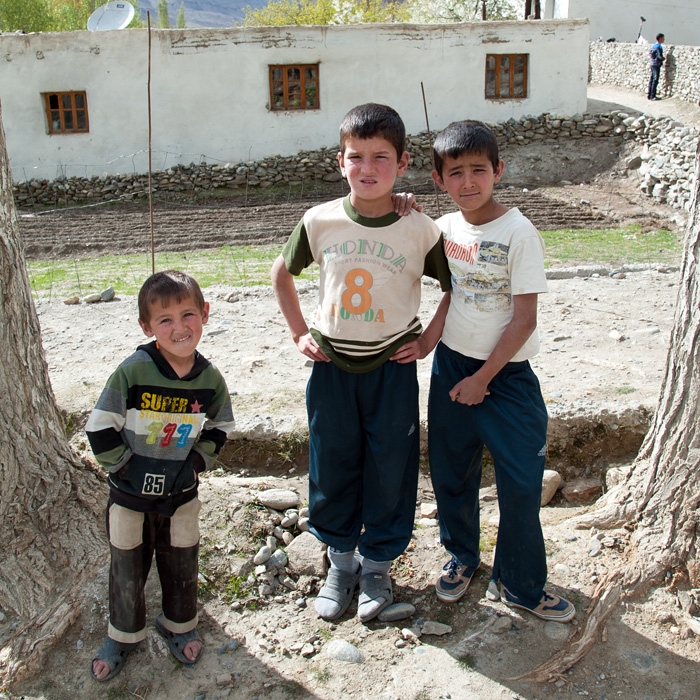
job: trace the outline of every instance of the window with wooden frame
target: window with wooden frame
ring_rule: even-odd
[[[318,79],[319,69],[318,64],[299,64],[297,65],[273,65],[269,66],[270,91],[270,104],[273,111],[319,109],[319,83]]]
[[[499,99],[523,98],[527,97],[527,80],[528,54],[487,54],[486,61],[485,94],[486,98]]]
[[[71,133],[85,133],[89,131],[88,113],[86,92],[67,92],[45,93],[44,97],[50,134]]]

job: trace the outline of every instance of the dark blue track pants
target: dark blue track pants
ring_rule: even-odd
[[[358,548],[361,555],[375,561],[393,560],[403,552],[410,541],[414,521],[419,459],[418,386],[415,363],[404,364],[389,361],[367,373],[349,373],[330,363],[315,362],[307,388],[307,404],[310,438],[309,496],[310,528],[322,542],[343,553]]]
[[[432,481],[437,502],[441,539],[447,551],[463,565],[476,566],[479,562],[479,490],[481,478],[483,446],[487,447],[494,459],[500,517],[494,564],[493,577],[527,604],[536,605],[541,597],[547,574],[546,558],[539,514],[545,457],[547,415],[538,380],[527,361],[508,363],[489,384],[489,393],[481,404],[470,406],[451,401],[448,393],[460,380],[473,374],[483,365],[483,361],[467,357],[440,343],[435,351],[429,399],[429,456]]]

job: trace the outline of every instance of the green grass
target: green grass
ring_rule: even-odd
[[[112,286],[118,294],[136,295],[144,280],[151,274],[151,253],[136,254],[29,261],[27,267],[31,288],[36,295],[81,296],[100,291]],[[174,268],[191,273],[203,287],[218,285],[245,287],[270,284],[270,269],[281,249],[280,245],[258,246],[225,246],[220,248],[188,251],[155,253],[155,270]],[[318,279],[318,267],[314,265],[303,272],[300,279]]]
[[[561,266],[572,266],[576,264],[604,264],[617,267],[624,264],[639,263],[679,264],[682,250],[682,244],[677,235],[666,230],[642,231],[641,226],[627,226],[622,228],[608,229],[570,229],[541,232],[546,245],[545,263],[546,267]]]
[[[680,259],[682,246],[677,236],[666,230],[643,232],[640,226],[629,226],[621,228],[593,230],[589,229],[546,231],[542,232],[546,246],[545,267],[570,266],[578,264],[603,264],[615,267],[631,263],[652,263],[677,264]],[[27,267],[32,289],[36,295],[61,297],[82,296],[113,286],[117,294],[136,294],[144,280],[151,272],[151,253],[134,254],[33,261],[28,262]],[[202,287],[217,285],[244,287],[270,284],[269,272],[273,262],[280,252],[280,244],[256,246],[226,246],[214,249],[156,253],[155,266],[157,270],[172,268],[184,270],[194,275]],[[301,279],[318,279],[318,267],[314,265],[301,274]]]

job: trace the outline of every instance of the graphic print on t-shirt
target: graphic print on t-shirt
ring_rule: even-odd
[[[459,294],[467,304],[473,304],[477,310],[483,312],[508,311],[511,307],[512,299],[508,267],[508,258],[509,248],[506,244],[489,241],[474,242],[467,245],[451,241],[445,241],[445,251],[448,257],[450,270],[453,276],[453,293]]]
[[[406,266],[406,256],[383,241],[361,238],[334,245],[322,251],[324,261],[332,275],[334,267],[340,272],[340,285],[335,288],[337,296],[330,303],[330,316],[344,320],[378,323],[385,323],[385,314],[392,309],[385,309],[383,288],[394,277],[402,273]]]

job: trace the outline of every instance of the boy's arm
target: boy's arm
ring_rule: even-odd
[[[128,383],[122,371],[118,369],[109,379],[99,398],[97,403],[88,420],[85,428],[87,437],[97,462],[111,473],[117,472],[125,466],[131,458],[132,452],[124,440],[122,433],[126,420],[126,398],[128,391]]]
[[[420,337],[401,346],[397,351],[390,359],[402,363],[408,363],[420,359],[424,359],[435,347],[441,337],[451,297],[451,292],[445,292],[441,300],[431,321]]]
[[[515,355],[534,331],[537,325],[537,293],[513,295],[513,302],[514,310],[512,319],[505,329],[501,338],[484,364],[476,373],[458,382],[449,393],[452,400],[463,404],[474,405],[481,403],[487,394],[489,382]]]
[[[317,344],[311,335],[301,310],[298,296],[294,283],[293,275],[287,270],[284,257],[280,254],[273,265],[271,273],[272,286],[279,306],[290,330],[293,340],[300,352],[315,361],[329,362],[330,360]]]

